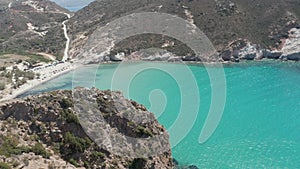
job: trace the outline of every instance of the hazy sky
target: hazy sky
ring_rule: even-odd
[[[91,2],[95,0],[50,0],[53,1],[60,5],[60,6],[67,7],[83,7],[87,5]]]

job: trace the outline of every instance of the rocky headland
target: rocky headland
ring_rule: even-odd
[[[158,123],[153,114],[147,111],[145,107],[131,100],[126,100],[120,92],[103,91],[92,89],[77,88],[72,95],[72,91],[57,91],[6,102],[0,104],[0,165],[12,168],[36,168],[36,166],[43,168],[139,168],[174,168],[167,133],[163,126]],[[82,105],[85,101],[93,100],[95,111],[100,114],[95,114],[88,116],[90,112],[83,112]],[[152,145],[136,142],[128,142],[123,139],[128,137],[140,139],[149,140],[157,136],[162,136],[158,141],[153,140]],[[143,152],[138,157],[135,153],[135,147],[143,147],[145,151],[151,146],[156,148],[155,152],[149,156],[143,156]],[[97,124],[97,130],[89,131],[84,127],[86,123],[93,124]],[[82,125],[82,113],[91,118]],[[119,154],[117,150],[126,151],[126,154]],[[74,95],[80,96],[80,99],[72,99]],[[96,140],[101,138],[103,142]],[[159,151],[159,148],[163,148],[163,151]],[[97,118],[103,117],[102,121]],[[93,138],[92,133],[96,133]],[[104,133],[110,133],[106,136]]]

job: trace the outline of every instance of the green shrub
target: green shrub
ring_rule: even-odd
[[[62,108],[65,109],[72,107],[73,107],[73,104],[71,100],[69,99],[64,99],[66,98],[62,99],[63,100],[59,102]]]
[[[50,59],[44,57],[44,56],[36,54],[28,54],[30,55],[26,55],[30,58],[30,60],[37,62],[46,62],[46,63],[50,62]]]
[[[98,159],[103,159],[105,156],[105,154],[101,152],[93,151],[91,154],[90,158],[93,159],[97,160]]]
[[[87,168],[91,168],[90,164],[88,163],[90,162],[84,161],[84,167]]]
[[[11,169],[11,168],[7,163],[1,162],[0,163],[0,169]]]
[[[46,151],[46,150],[41,143],[37,143],[32,147],[31,151],[37,155],[41,155],[43,158],[47,158],[49,159],[51,155],[50,153]]]
[[[72,111],[68,110],[64,110],[62,116],[64,120],[66,120],[67,123],[71,123],[80,124],[79,120],[76,114],[75,115]]]
[[[75,166],[76,168],[78,165],[78,164],[72,157],[69,161],[69,163]]]
[[[138,126],[136,130],[137,130],[137,132],[145,135],[149,137],[153,137],[154,134],[148,129],[142,126]]]
[[[1,83],[0,81],[0,90],[4,90],[5,88],[5,83]]]
[[[25,72],[24,75],[24,77],[30,79],[28,80],[33,80],[35,76],[36,75],[32,72]]]
[[[91,144],[88,138],[84,139],[79,137],[74,136],[72,133],[68,132],[67,132],[64,137],[64,144],[65,144],[69,146],[69,151],[70,149],[71,153],[84,152],[86,148],[88,148],[90,145]]]
[[[60,152],[60,144],[58,143],[53,142],[52,145],[52,149],[54,153],[55,154],[59,154]]]
[[[129,169],[139,169],[143,167],[143,165],[144,167],[146,163],[146,159],[142,158],[138,158],[134,159],[131,163],[130,165],[129,163]]]
[[[0,143],[1,144],[0,151],[0,155],[5,155],[3,156],[9,157],[14,154],[15,155],[19,155],[23,153],[26,153],[30,152],[30,148],[28,147],[22,146],[18,147],[19,142],[17,138],[12,136],[6,136],[8,137],[3,137]]]

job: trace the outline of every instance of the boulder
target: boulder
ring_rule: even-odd
[[[278,51],[277,50],[273,51],[267,49],[263,49],[265,50],[262,50],[262,54],[263,58],[274,59],[279,59],[282,54],[282,52]]]

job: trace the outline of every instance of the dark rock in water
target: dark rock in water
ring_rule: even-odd
[[[257,56],[257,54],[255,53],[251,53],[244,55],[242,59],[249,60],[254,60]]]
[[[281,56],[281,59],[286,60],[284,59],[288,60],[299,61],[300,59],[300,52],[296,53],[294,53],[286,55]]]
[[[175,158],[171,159],[173,160],[173,165],[174,163],[175,168],[178,167],[179,163],[178,162]]]
[[[200,169],[198,167],[194,165],[191,165],[185,168],[182,169]]]
[[[222,55],[220,55],[223,60],[226,61],[231,61],[232,59],[232,52],[229,50],[225,50],[225,51],[220,54]]]
[[[282,52],[277,51],[279,52],[274,51],[266,50],[261,51],[264,53],[262,54],[264,58],[275,59],[279,59],[282,54]]]
[[[232,54],[232,55],[235,59],[239,58],[239,51],[241,50],[237,49],[233,49]]]
[[[173,158],[174,169],[199,169],[197,166],[193,165],[184,166],[180,166],[177,160]]]
[[[182,57],[182,61],[202,61],[199,59],[200,58],[194,55],[190,55],[192,56],[184,56]]]
[[[196,166],[194,165],[191,165],[187,166],[180,166],[176,169],[200,169]]]

